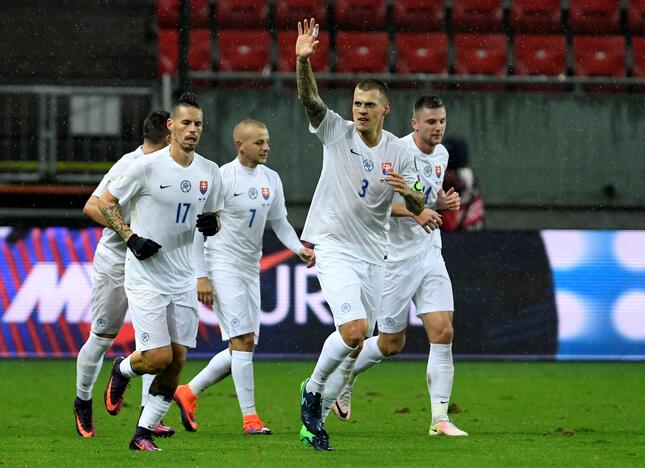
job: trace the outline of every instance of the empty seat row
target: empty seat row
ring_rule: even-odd
[[[216,34],[218,63],[213,67],[212,40],[209,28],[192,29],[189,53],[189,67],[193,70],[207,71],[215,68],[220,71],[271,71],[271,56],[272,38],[268,31],[245,30],[241,31],[222,30]],[[330,43],[329,33],[321,32],[319,49],[312,58],[312,68],[317,71],[385,73],[390,71],[390,41],[387,33],[337,32],[332,68],[329,61]],[[455,73],[461,75],[483,74],[505,76],[509,67],[509,40],[505,34],[455,34],[454,39]],[[394,69],[395,73],[417,73],[446,74],[450,72],[448,35],[441,33],[397,33],[394,43],[395,55]],[[543,75],[558,76],[567,74],[567,43],[564,35],[515,35],[512,43],[514,55],[511,61],[513,73],[517,75]],[[573,69],[575,76],[625,76],[625,38],[621,36],[574,36],[572,46],[575,62]],[[161,30],[159,37],[159,75],[176,73],[178,52],[177,30]],[[276,41],[277,59],[275,69],[282,72],[294,71],[295,67],[294,44],[298,33],[291,31],[278,32]],[[645,37],[632,37],[633,76],[645,77]]]
[[[397,0],[393,2],[391,19],[388,19],[387,0],[336,0],[333,4],[333,18],[336,29],[345,30],[386,31],[390,20],[396,31],[411,32],[445,31],[446,26],[446,11],[443,0]],[[567,28],[574,34],[615,34],[621,31],[621,0],[569,0]],[[512,0],[508,12],[508,22],[512,31],[520,33],[556,33],[562,31],[562,13],[560,0]],[[451,0],[450,26],[454,32],[502,32],[504,27],[504,0]],[[264,29],[268,27],[270,14],[268,0],[216,0],[212,13],[219,27],[223,29]],[[278,30],[294,29],[298,21],[314,16],[324,29],[327,18],[327,0],[275,0],[273,19]],[[159,25],[165,29],[178,26],[180,0],[157,0],[157,17]],[[629,0],[627,6],[627,19],[629,30],[632,34],[645,34],[645,0]],[[211,17],[210,0],[190,0],[190,19],[193,27],[208,27]]]

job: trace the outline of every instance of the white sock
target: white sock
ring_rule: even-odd
[[[93,386],[96,381],[102,365],[105,352],[109,349],[113,342],[113,339],[100,337],[91,332],[88,339],[79,352],[77,359],[77,377],[76,381],[77,391],[77,396],[82,400],[87,401],[91,399]]]
[[[210,386],[215,384],[227,376],[231,374],[231,363],[232,359],[230,350],[227,348],[214,356],[203,370],[188,383],[189,387],[193,395],[197,396],[207,388]]]
[[[131,364],[131,356],[133,355],[129,355],[121,362],[119,367],[121,374],[125,377],[131,378],[136,376],[140,374],[138,374],[132,369]]]
[[[451,395],[454,377],[454,368],[452,354],[452,344],[431,344],[428,361],[427,370],[427,380],[431,403],[432,419],[432,425],[440,420],[448,418],[448,407]]]
[[[142,394],[141,405],[142,407],[146,405],[148,399],[150,387],[154,380],[156,376],[153,374],[143,374],[142,377]]]
[[[253,352],[237,351],[233,350],[231,353],[232,360],[231,365],[231,372],[242,415],[256,414],[254,395]]]
[[[334,403],[344,388],[351,374],[357,358],[347,356],[329,377],[324,389],[322,397],[322,420],[325,421],[332,408]]]
[[[357,375],[367,370],[382,360],[384,356],[378,345],[378,336],[374,336],[364,341],[363,348],[357,358],[353,370],[353,374]]]
[[[310,379],[307,384],[306,389],[307,392],[313,392],[322,393],[326,382],[329,376],[339,365],[341,361],[351,353],[354,349],[345,344],[337,329],[326,339],[315,367]]]
[[[169,410],[172,399],[168,399],[161,395],[157,395],[149,394],[147,402],[141,414],[137,425],[152,431],[160,422]]]

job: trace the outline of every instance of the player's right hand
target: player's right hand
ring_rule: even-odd
[[[427,231],[428,233],[435,229],[441,228],[442,222],[441,215],[435,211],[428,208],[425,208],[420,214],[414,217],[415,221]]]
[[[212,283],[208,277],[201,277],[197,279],[196,289],[197,289],[198,300],[204,304],[212,306],[213,302],[214,290]]]
[[[305,20],[302,22],[298,22],[298,37],[296,41],[295,51],[297,57],[305,59],[312,55],[315,51],[319,43],[316,39],[319,29],[319,25],[316,24],[313,17],[309,21]]]
[[[148,258],[157,253],[162,246],[150,239],[145,238],[141,237],[136,234],[132,234],[126,243],[127,246],[133,253],[138,260],[144,260]]]

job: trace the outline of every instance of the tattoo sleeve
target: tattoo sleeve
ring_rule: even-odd
[[[409,194],[404,196],[405,204],[407,210],[416,215],[420,214],[424,208],[424,200],[421,192],[411,191]]]
[[[110,227],[126,242],[132,234],[132,231],[130,227],[126,222],[123,217],[118,204],[114,203],[109,204],[102,200],[99,200],[99,210]]]
[[[319,96],[317,85],[309,60],[298,58],[296,68],[298,96],[300,101],[305,108],[309,120],[314,127],[318,127],[326,114],[327,108],[325,104]]]

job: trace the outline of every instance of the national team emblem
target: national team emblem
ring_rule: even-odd
[[[351,304],[347,303],[343,303],[341,306],[341,310],[343,313],[347,313],[351,311]]]
[[[370,172],[372,171],[374,167],[374,163],[370,160],[368,159],[364,159],[363,162],[363,166],[366,172]]]
[[[249,198],[254,199],[255,199],[258,197],[258,193],[257,189],[254,188],[250,188],[248,192],[248,194]]]
[[[442,173],[442,167],[440,165],[436,165],[438,166],[435,166],[435,174],[437,178],[440,178]]]
[[[387,175],[386,176],[392,171],[393,166],[391,161],[383,161],[381,165],[383,175]]]
[[[192,187],[191,183],[187,180],[183,180],[180,185],[180,188],[182,192],[186,193],[190,191]]]
[[[430,178],[432,174],[432,170],[430,166],[426,165],[423,170],[425,177]]]
[[[208,181],[203,180],[201,181],[200,182],[200,191],[203,196],[207,191],[208,189]]]
[[[97,328],[104,328],[106,324],[105,320],[103,318],[99,318],[96,322]]]
[[[270,188],[268,187],[262,187],[261,192],[262,197],[266,200],[268,200],[270,196]]]
[[[240,325],[240,320],[237,318],[233,318],[231,322],[231,327],[235,329],[239,327]]]
[[[147,332],[143,332],[140,338],[143,343],[144,343],[148,342],[150,337],[148,333]]]
[[[391,327],[394,326],[395,322],[395,321],[392,317],[388,317],[385,319],[385,323],[389,326]]]

